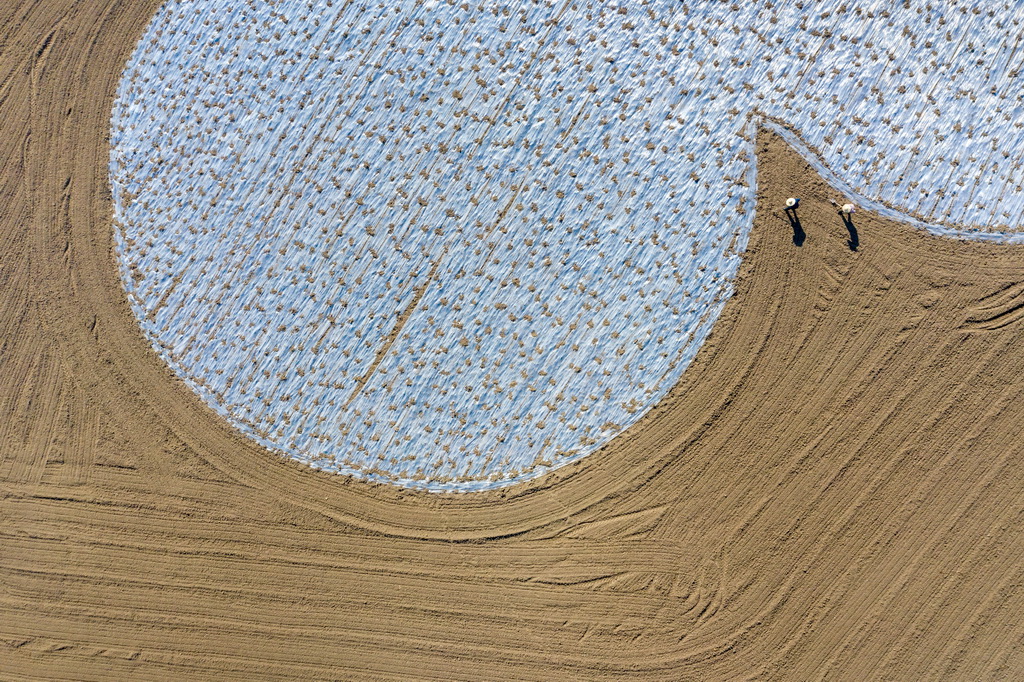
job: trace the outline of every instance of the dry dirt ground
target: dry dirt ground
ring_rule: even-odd
[[[938,239],[865,213],[856,213],[857,251],[828,202],[832,191],[780,140],[761,135],[758,215],[736,294],[705,347],[673,393],[642,423],[581,464],[505,492],[441,496],[368,485],[305,469],[246,442],[180,383],[149,349],[129,312],[114,266],[106,174],[108,118],[120,69],[158,2],[13,0],[0,7],[0,362],[0,679],[524,678],[761,679],[1022,679],[1024,675],[1024,506],[1024,249]],[[776,207],[791,193],[801,197],[802,247]]]

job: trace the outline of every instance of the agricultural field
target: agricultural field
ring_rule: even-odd
[[[1019,679],[1024,673],[1022,571],[1024,339],[1024,89],[1024,6],[1019,3],[792,3],[535,1],[497,5],[450,2],[29,0],[2,7],[0,224],[0,677],[7,679],[327,678],[416,679]]]
[[[241,4],[186,0],[162,6],[127,64],[113,111],[111,169],[118,256],[130,303],[157,351],[205,401],[254,440],[318,468],[430,490],[473,490],[508,485],[578,459],[621,433],[661,400],[689,365],[728,298],[752,222],[755,180],[751,132],[764,120],[785,122],[852,190],[948,232],[968,223],[999,239],[1024,206],[1021,130],[1014,58],[1022,7],[982,10],[966,5],[932,17],[878,3],[849,13],[809,15],[797,7],[578,2],[491,6],[437,2],[316,4],[291,2]],[[972,41],[982,28],[999,40]]]

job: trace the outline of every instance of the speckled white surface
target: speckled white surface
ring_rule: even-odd
[[[695,355],[727,300],[754,214],[753,133],[762,118],[815,150],[817,165],[848,193],[937,233],[1015,241],[1024,203],[1020,87],[1023,4],[864,4],[836,16],[815,3],[529,2],[514,4],[174,0],[160,9],[126,69],[112,117],[111,181],[114,193],[117,250],[129,301],[157,352],[219,413],[259,443],[319,468],[429,490],[475,490],[508,485],[582,457],[632,424],[670,389]]]

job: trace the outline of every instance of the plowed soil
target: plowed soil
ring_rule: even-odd
[[[145,342],[129,310],[114,264],[107,174],[109,115],[122,66],[159,2],[27,0],[0,5],[0,480],[0,679],[270,679],[274,678],[553,679],[1019,679],[1024,675],[1024,381],[1024,248],[939,239],[861,211],[854,215],[855,239],[827,202],[839,198],[778,138],[760,135],[757,218],[735,296],[683,381],[642,422],[595,455],[532,483],[492,493],[438,495],[370,485],[306,469],[247,442],[179,382]],[[778,207],[790,195],[801,196],[802,244]]]

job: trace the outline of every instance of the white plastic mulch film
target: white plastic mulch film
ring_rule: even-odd
[[[795,3],[527,1],[520,3],[171,0],[159,10],[127,66],[113,111],[110,173],[114,196],[117,253],[130,303],[155,349],[206,402],[255,441],[312,466],[388,483],[439,491],[491,489],[533,477],[586,455],[638,420],[677,381],[707,336],[728,297],[752,221],[754,200],[753,136],[759,122],[773,124],[819,155],[819,165],[852,194],[937,232],[1013,241],[1024,204],[1020,78],[1024,3],[850,3]]]

